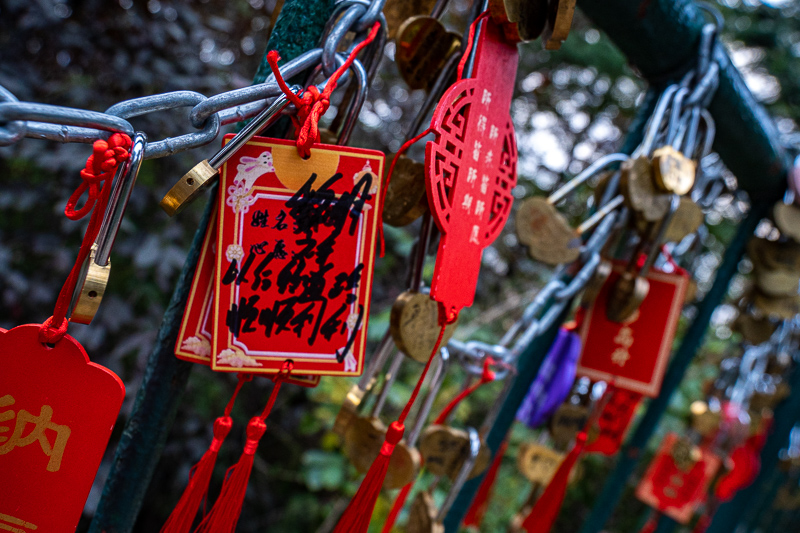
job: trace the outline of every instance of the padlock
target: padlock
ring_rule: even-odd
[[[652,159],[654,184],[663,192],[681,195],[687,194],[693,187],[696,174],[696,163],[691,159],[670,145],[666,145],[655,150]]]
[[[575,261],[579,256],[582,243],[581,236],[623,203],[623,196],[617,196],[602,206],[599,210],[576,229],[571,227],[564,216],[556,210],[555,206],[576,188],[601,172],[610,165],[627,160],[628,156],[624,154],[612,154],[599,159],[570,181],[546,198],[534,197],[526,199],[518,209],[515,218],[516,233],[520,242],[528,248],[528,253],[532,258],[550,265],[555,265]]]
[[[270,126],[279,118],[281,113],[291,102],[282,93],[274,102],[255,117],[233,138],[218,152],[209,159],[200,162],[181,178],[170,190],[160,202],[160,206],[169,216],[173,216],[181,211],[207,188],[218,179],[219,171],[223,164],[254,136],[261,130]],[[296,93],[300,92],[301,88],[295,85],[291,90]]]
[[[609,320],[619,323],[623,323],[633,318],[649,292],[649,281],[645,277],[660,253],[660,247],[663,237],[673,215],[677,210],[680,200],[678,195],[672,195],[672,199],[670,209],[657,226],[653,225],[653,229],[658,228],[657,233],[651,240],[647,256],[643,265],[636,271],[636,264],[640,255],[647,245],[647,241],[643,238],[635,250],[626,269],[615,283],[611,290],[606,307],[606,313]]]
[[[74,291],[67,316],[71,322],[86,324],[91,323],[101,303],[109,279],[111,267],[110,254],[143,159],[146,142],[146,135],[139,132],[134,136],[129,159],[119,166],[103,219],[95,242],[91,248],[90,254],[82,266]]]

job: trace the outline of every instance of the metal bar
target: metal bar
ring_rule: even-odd
[[[760,220],[766,215],[770,204],[762,203],[752,206],[747,216],[739,225],[737,232],[725,251],[722,262],[718,269],[713,285],[697,308],[697,312],[670,364],[664,378],[659,396],[651,400],[645,413],[630,437],[620,451],[618,462],[603,487],[591,513],[581,529],[581,533],[597,533],[602,529],[615,508],[643,450],[661,418],[704,338],[713,312],[727,294],[728,286],[744,253],[745,246]]]
[[[177,359],[174,355],[174,347],[211,212],[216,196],[212,194],[202,217],[160,328],[156,345],[148,360],[144,378],[137,395],[132,414],[125,427],[95,515],[89,529],[89,533],[126,533],[132,530],[154,471],[160,457],[193,365]],[[285,60],[290,60],[317,45],[332,8],[332,0],[286,0],[266,49],[280,49]],[[254,83],[262,82],[270,72],[265,56]]]
[[[157,463],[165,445],[168,433],[174,419],[193,364],[177,359],[173,353],[184,310],[216,196],[216,185],[213,192],[203,214],[183,268],[163,319],[155,346],[149,357],[144,377],[136,398],[132,414],[126,425],[116,450],[113,464],[102,493],[98,507],[89,529],[89,533],[124,533],[132,530]]]
[[[578,5],[589,18],[612,39],[629,60],[651,84],[658,86],[669,80],[676,80],[694,65],[703,24],[707,20],[694,0],[650,0],[645,2],[629,0],[578,0]],[[771,118],[748,90],[738,70],[734,67],[723,46],[717,43],[713,55],[720,65],[719,87],[709,108],[716,122],[717,132],[714,147],[730,170],[737,176],[739,187],[747,192],[754,201],[780,199],[786,187],[786,174],[790,164],[789,156],[779,142],[779,134]]]
[[[770,496],[770,492],[773,497],[765,500],[766,504],[764,508],[769,510],[777,490],[777,483],[770,483],[778,462],[778,452],[787,445],[794,424],[800,419],[800,368],[795,368],[791,377],[790,385],[792,393],[789,397],[776,407],[774,414],[774,421],[772,430],[767,439],[761,453],[761,467],[758,475],[751,485],[739,491],[732,500],[721,505],[708,528],[706,533],[727,533],[735,531],[738,525],[744,523],[757,527],[760,513],[758,505],[752,505],[760,495]]]
[[[497,452],[505,438],[514,420],[518,408],[536,376],[547,352],[554,340],[560,326],[566,319],[570,308],[568,304],[551,326],[532,341],[522,353],[519,362],[518,373],[498,415],[486,438],[486,443],[492,456]],[[458,531],[462,520],[483,478],[483,474],[465,483],[454,502],[444,521],[445,533],[454,533]],[[507,379],[513,379],[510,375]]]

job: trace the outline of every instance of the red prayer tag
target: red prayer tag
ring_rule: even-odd
[[[518,57],[516,45],[504,40],[500,28],[488,18],[479,32],[474,64],[474,76],[456,82],[444,93],[433,115],[431,127],[437,138],[426,144],[427,193],[435,221],[442,234],[439,245],[431,289],[431,297],[444,305],[449,317],[473,303],[483,249],[494,241],[506,223],[513,201],[512,190],[516,184],[517,176],[516,169],[517,157],[515,133],[509,112],[513,93]]]
[[[681,445],[676,434],[670,433],[666,437],[636,490],[636,496],[640,500],[680,523],[687,524],[691,519],[698,506],[704,502],[707,490],[721,463],[720,459],[704,448],[695,448],[700,457],[686,465],[682,465],[679,459],[676,463],[677,446]]]
[[[664,273],[653,269],[647,276],[650,286],[649,293],[632,319],[624,323],[613,322],[607,318],[605,310],[610,291],[624,269],[623,265],[616,265],[593,304],[587,311],[581,329],[583,351],[577,367],[577,375],[614,383],[617,387],[653,397],[658,395],[683,305],[688,279],[685,275]]]
[[[610,395],[598,418],[596,427],[589,430],[589,435],[585,449],[586,453],[600,453],[611,457],[620,449],[623,439],[642,397],[641,394],[617,388],[605,393]]]
[[[215,205],[205,236],[192,284],[175,349],[176,356],[181,359],[210,366],[211,362],[211,349],[213,343],[214,289],[218,227],[217,207]],[[319,384],[320,376],[293,375],[284,378],[284,382],[307,387],[315,387]]]
[[[310,375],[360,375],[363,367],[377,228],[380,221],[377,205],[385,155],[379,151],[315,144],[308,161],[299,158],[295,142],[254,137],[221,168],[216,268],[212,369],[220,371],[276,374],[287,359],[294,360],[294,372]]]
[[[19,532],[50,532],[75,531],[124,398],[125,390],[122,381],[110,370],[90,362],[85,351],[75,339],[67,334],[51,348],[39,342],[40,325],[28,324],[0,333],[0,357],[3,361],[3,370],[0,374],[0,501],[0,530]]]

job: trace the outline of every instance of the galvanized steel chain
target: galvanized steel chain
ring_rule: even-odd
[[[114,133],[124,133],[132,137],[135,129],[127,119],[148,114],[184,107],[191,107],[188,114],[189,123],[196,130],[179,136],[146,143],[145,159],[159,158],[203,146],[213,142],[218,136],[222,126],[255,117],[282,93],[273,74],[262,83],[225,92],[209,97],[193,91],[176,91],[131,99],[114,104],[103,112],[30,102],[21,102],[9,91],[0,85],[0,146],[12,145],[25,137],[67,143],[90,143]],[[358,43],[362,41],[376,21],[382,25],[378,37],[366,51],[364,63],[368,79],[374,75],[386,40],[385,20],[382,13],[384,0],[344,0],[337,3],[319,48],[309,50],[283,65],[279,70],[286,80],[320,65],[327,79]],[[338,51],[348,34],[353,34],[352,42],[345,52]],[[339,83],[343,86],[349,78],[348,72]],[[360,61],[355,69],[362,69]]]

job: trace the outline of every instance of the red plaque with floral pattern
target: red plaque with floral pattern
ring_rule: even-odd
[[[360,375],[363,365],[377,231],[380,218],[377,208],[385,154],[376,151],[318,144],[312,148],[309,160],[300,159],[295,142],[255,137],[220,168],[219,221],[214,291],[215,295],[211,365],[217,371],[275,374],[287,358],[294,361],[294,373],[306,375]]]
[[[176,356],[184,360],[210,366],[211,362],[211,348],[213,344],[214,289],[218,227],[217,209],[215,207],[207,229],[187,303],[175,349]],[[306,376],[297,374],[284,378],[284,382],[307,387],[315,387],[319,384],[320,376]]]

